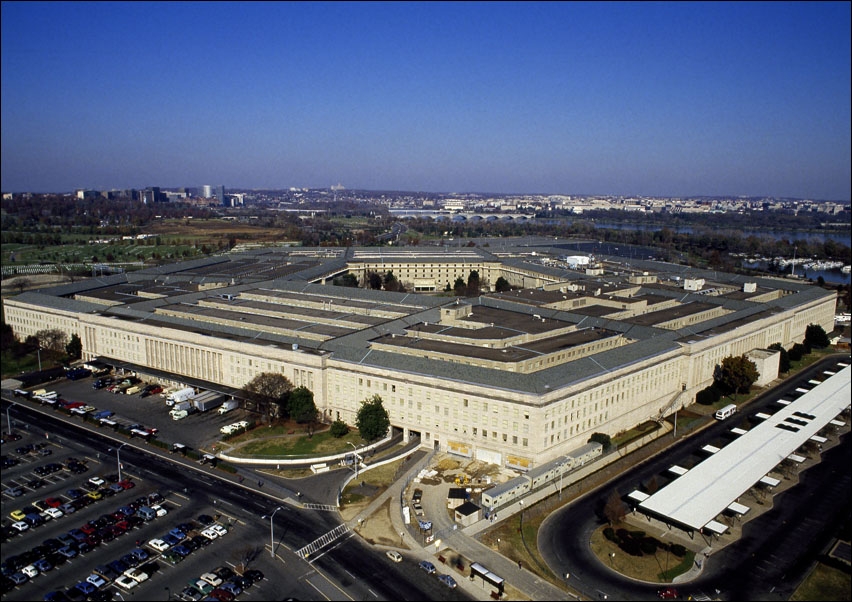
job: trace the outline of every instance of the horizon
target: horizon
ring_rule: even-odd
[[[192,2],[16,2],[2,2],[2,147],[0,187],[5,191],[145,189],[160,182],[233,182],[226,190],[324,189],[343,181],[349,190],[460,194],[673,197],[763,197],[848,202],[852,199],[852,50],[850,3],[823,2],[707,3],[559,2],[389,2]]]

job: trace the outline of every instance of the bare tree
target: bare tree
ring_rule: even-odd
[[[236,550],[233,556],[238,574],[239,573],[244,573],[247,569],[250,563],[256,559],[260,554],[263,548],[257,545],[246,545]]]
[[[622,521],[627,514],[628,508],[617,491],[613,490],[610,495],[603,510],[603,514],[611,526]]]
[[[20,295],[24,290],[29,289],[32,285],[31,279],[24,277],[20,277],[15,279],[12,283],[17,290]]]

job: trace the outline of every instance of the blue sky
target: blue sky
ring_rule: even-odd
[[[234,188],[328,187],[339,182],[348,188],[413,191],[653,195],[762,195],[850,201],[851,18],[849,2],[744,3],[548,3],[354,3],[164,3],[2,2],[2,191],[30,191],[219,185]]]

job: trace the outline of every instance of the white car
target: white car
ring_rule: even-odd
[[[123,576],[129,577],[138,583],[141,583],[147,580],[149,578],[149,574],[135,567],[124,571]]]
[[[234,425],[225,425],[220,428],[220,432],[223,434],[231,434],[235,430],[233,426]]]
[[[218,533],[214,530],[211,528],[207,528],[201,531],[201,535],[212,541],[218,538]]]
[[[402,562],[403,558],[401,554],[398,552],[394,550],[390,550],[386,552],[386,556],[394,562],[398,563]]]
[[[226,535],[229,531],[221,525],[217,524],[213,524],[208,528],[214,531],[219,537]]]
[[[114,584],[128,591],[137,586],[138,585],[137,581],[126,575],[120,575],[114,582]]]
[[[101,576],[95,573],[93,573],[87,577],[86,581],[99,589],[107,585],[107,581]]]
[[[236,423],[235,424],[237,428],[247,428],[249,425],[250,424],[246,421],[240,421]]]
[[[65,515],[63,512],[57,508],[47,508],[42,514],[47,520],[52,519],[59,518]]]
[[[149,541],[149,545],[154,549],[161,552],[167,551],[170,547],[170,545],[161,539],[153,539]]]
[[[39,570],[33,565],[28,565],[20,570],[30,578],[34,578],[39,574]]]
[[[88,482],[93,485],[100,487],[100,486],[105,484],[105,480],[103,478],[96,476],[95,476],[88,479]]]
[[[201,580],[209,584],[214,587],[218,587],[224,581],[214,573],[205,573],[200,576]]]
[[[19,531],[19,532],[23,532],[29,529],[29,525],[25,522],[21,521],[17,521],[12,524],[12,527]]]
[[[166,515],[167,514],[167,510],[162,506],[158,504],[151,506],[151,510],[152,508],[156,513],[157,517],[161,517]]]

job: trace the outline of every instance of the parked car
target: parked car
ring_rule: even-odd
[[[434,564],[428,561],[424,560],[419,563],[419,568],[420,568],[429,574],[436,574],[436,568]]]
[[[114,582],[115,585],[127,591],[131,590],[138,585],[138,582],[127,575],[120,575]]]
[[[148,544],[154,549],[160,552],[164,552],[168,550],[171,546],[167,543],[161,539],[157,538],[149,541]]]
[[[264,579],[264,575],[262,571],[255,569],[251,569],[243,572],[243,577],[251,580],[254,585]]]

